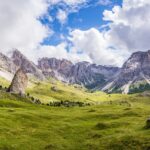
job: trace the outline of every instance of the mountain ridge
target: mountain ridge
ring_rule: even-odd
[[[117,67],[109,67],[98,65],[88,63],[90,62],[85,62],[85,61],[74,64],[67,60],[63,59],[62,60],[51,58],[43,58],[38,61],[38,68],[40,68],[43,72],[44,74],[48,76],[48,77],[52,75],[54,77],[59,80],[73,84],[79,84],[87,87],[88,88],[93,87],[91,88],[95,88],[97,86],[96,84],[103,86],[104,82],[108,81],[110,79],[110,75],[112,77],[114,73],[119,71],[119,68]]]
[[[116,92],[120,92],[125,94],[130,93],[130,89],[131,89],[135,86],[137,89],[137,84],[142,84],[147,86],[147,88],[150,84],[150,49],[146,52],[140,52],[140,51],[133,53],[127,61],[123,64],[122,68],[109,66],[105,66],[93,64],[86,62],[85,61],[74,64],[70,61],[65,59],[47,58],[47,57],[39,59],[37,65],[35,64],[26,57],[18,50],[14,50],[12,54],[12,57],[9,58],[3,54],[0,54],[0,57],[3,58],[0,62],[0,67],[2,71],[2,68],[9,72],[13,74],[18,68],[22,68],[25,72],[32,75],[38,79],[40,80],[44,80],[52,77],[63,82],[65,82],[69,84],[78,84],[84,86],[89,89],[92,90],[99,90],[104,91],[109,93]],[[13,70],[12,68],[13,65]]]

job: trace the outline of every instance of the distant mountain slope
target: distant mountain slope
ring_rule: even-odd
[[[133,53],[129,59],[125,62],[122,68],[106,66],[97,65],[86,62],[80,62],[75,64],[65,59],[60,60],[55,58],[42,58],[39,60],[37,65],[35,64],[17,50],[15,50],[10,58],[0,53],[0,76],[8,80],[11,80],[15,71],[21,67],[26,73],[30,74],[40,80],[46,80],[44,79],[54,78],[61,81],[71,84],[78,84],[84,86],[89,89],[96,90],[100,90],[111,93],[113,92],[126,93],[124,94],[131,93],[142,92],[146,90],[150,90],[150,50],[146,52],[139,52]]]
[[[48,77],[52,76],[59,80],[67,82],[73,84],[77,84],[82,85],[88,88],[93,89],[98,87],[101,88],[106,82],[112,78],[119,72],[119,68],[115,67],[98,66],[94,64],[91,64],[87,62],[81,62],[74,64],[67,60],[63,59],[64,60],[59,60],[55,58],[43,58],[38,61],[38,67],[44,72],[42,73]]]
[[[55,58],[43,58],[39,60],[38,63],[38,68],[42,70],[43,73],[47,78],[52,77],[56,78],[56,79],[68,82],[70,81],[68,80],[70,76],[71,72],[71,69],[73,65],[72,62],[69,61],[64,59],[60,60],[59,60]]]
[[[90,89],[100,89],[105,85],[107,81],[114,77],[118,73],[120,69],[116,67],[109,67],[98,65],[92,64],[85,62],[80,62],[76,64],[75,64],[72,69],[72,78],[71,83],[75,83],[78,84],[82,83],[85,86]]]
[[[111,82],[111,86],[105,89],[109,90],[107,91],[112,91],[117,92],[115,91],[120,91],[124,93],[129,93],[135,91],[135,88],[138,92],[138,87],[140,92],[141,89],[140,88],[147,88],[148,90],[148,85],[150,89],[150,50],[146,52],[137,52],[132,54],[131,56],[124,64],[119,75],[112,81]]]

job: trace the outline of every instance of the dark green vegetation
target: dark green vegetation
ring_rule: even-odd
[[[31,83],[27,91],[29,93],[27,98],[5,92],[5,88],[0,90],[0,150],[150,150],[150,131],[148,119],[150,116],[150,102],[149,91],[142,94],[132,95],[111,94],[111,95],[100,92],[91,93],[90,91],[77,86],[66,85],[59,82],[53,83]],[[59,102],[65,104],[69,101],[72,105],[80,103],[90,103],[90,106],[84,106],[76,105],[73,107],[65,107],[62,105],[56,107],[52,106],[46,106],[49,104],[59,104]],[[42,102],[42,104],[33,104],[30,96],[34,96],[35,98],[39,98]],[[8,85],[7,81],[2,80],[1,83],[4,87]]]
[[[147,90],[150,90],[150,84],[146,83],[147,84],[141,84],[138,86],[137,86],[133,87],[135,86],[131,87],[131,88],[129,92],[131,94],[136,93],[143,92]]]

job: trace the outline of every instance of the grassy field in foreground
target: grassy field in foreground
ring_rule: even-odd
[[[76,85],[68,85],[57,81],[40,83],[36,81],[37,82],[30,82],[27,91],[30,95],[40,99],[44,103],[48,103],[51,101],[56,101],[63,100],[89,102],[94,104],[94,105],[83,107],[53,107],[42,105],[30,104],[31,101],[25,98],[20,97],[16,95],[0,91],[0,150],[150,150],[150,129],[145,128],[147,118],[150,116],[150,97],[146,96],[146,94],[143,96],[139,94],[134,95],[108,94],[101,92],[91,92]],[[0,84],[4,87],[9,85],[8,81],[0,78]]]
[[[145,123],[150,114],[150,102],[149,97],[137,97],[126,100],[122,99],[111,102],[105,102],[100,105],[95,106],[81,107],[72,107],[68,108],[62,107],[52,107],[41,105],[37,105],[23,102],[21,102],[25,100],[20,98],[14,95],[12,96],[4,92],[0,92],[1,97],[0,98],[0,149],[3,150],[150,150],[150,130],[145,128]]]

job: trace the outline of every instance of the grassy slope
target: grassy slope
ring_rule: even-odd
[[[128,97],[134,97],[133,95],[129,96],[130,95],[125,95],[115,94],[109,95],[105,93],[98,91],[100,92],[96,92],[92,93],[89,91],[88,91],[85,89],[75,85],[69,85],[62,83],[58,81],[52,82],[54,83],[46,82],[40,83],[36,82],[31,84],[33,85],[29,87],[27,91],[29,93],[36,98],[40,99],[43,103],[48,103],[49,101],[62,100],[76,101],[80,101],[94,103],[100,103],[104,101],[107,101],[120,100],[121,98],[128,99]],[[57,91],[54,91],[50,88],[55,87],[57,88]]]
[[[0,93],[1,97],[0,104],[0,149],[15,150],[41,150],[45,149],[52,150],[92,150],[99,150],[103,149],[116,150],[145,150],[150,146],[150,130],[144,128],[146,120],[150,113],[150,103],[149,98],[143,98],[131,99],[127,102],[119,101],[115,101],[111,104],[107,102],[97,106],[83,107],[84,108],[75,107],[71,108],[57,107],[58,108],[39,105],[36,105],[19,101],[17,101],[21,99],[14,96],[13,98],[5,93]]]
[[[96,92],[92,93],[81,87],[76,85],[68,85],[64,83],[57,81],[53,80],[55,81],[40,82],[36,81],[29,82],[29,87],[28,85],[27,93],[30,93],[30,95],[41,100],[42,103],[48,103],[51,101],[65,100],[74,101],[78,101],[94,103],[100,103],[104,101],[110,101],[119,100],[123,98],[126,99],[134,97],[134,95],[130,95],[113,94],[109,95],[103,92]],[[0,85],[3,85],[4,87],[8,87],[9,83],[9,82],[1,78],[0,79]],[[56,87],[57,90],[55,91],[52,90],[52,87]]]
[[[5,79],[1,77],[0,78],[0,85],[2,85],[4,87],[8,87],[10,83]]]
[[[98,105],[80,108],[80,107],[67,108],[61,107],[51,107],[42,105],[38,105],[22,102],[28,100],[4,92],[0,92],[0,149],[5,150],[45,150],[43,149],[52,150],[104,150],[102,149],[111,150],[148,150],[150,147],[150,130],[144,128],[146,120],[150,114],[150,97],[141,97],[137,95],[125,96],[127,95],[108,95],[100,92],[92,93],[86,93],[85,89],[76,88],[62,84],[62,83],[57,82],[52,84],[45,83],[43,84],[38,84],[32,83],[28,91],[35,96],[44,100],[56,99],[89,101],[100,102],[102,105]],[[51,86],[57,86],[58,92],[51,91]],[[7,83],[3,81],[7,87]]]

